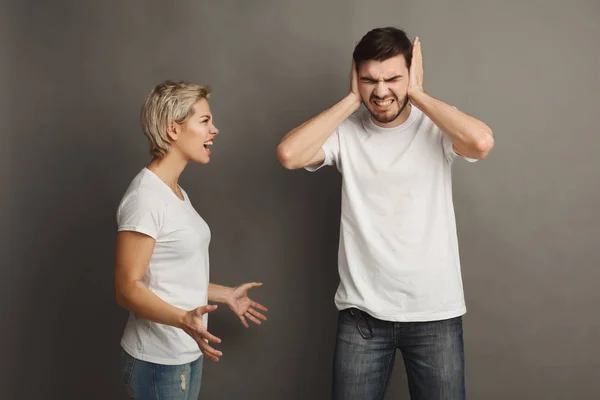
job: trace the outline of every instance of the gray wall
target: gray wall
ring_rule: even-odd
[[[1,383],[2,399],[124,399],[120,380],[118,342],[127,316],[113,301],[112,272],[116,206],[130,179],[148,160],[137,117],[144,94],[165,77],[209,83],[215,91],[210,103],[221,133],[210,166],[191,166],[181,179],[195,205],[213,229],[211,272],[213,282],[231,285],[255,279],[266,283],[254,296],[270,308],[268,324],[245,330],[225,308],[211,315],[211,330],[223,338],[223,360],[205,365],[202,396],[209,399],[327,399],[330,393],[330,370],[336,323],[333,295],[337,285],[336,257],[340,178],[333,169],[313,174],[282,169],[275,160],[275,147],[283,133],[333,103],[346,94],[352,44],[374,26],[397,25],[422,38],[426,91],[489,123],[496,135],[496,147],[487,160],[474,165],[458,162],[454,170],[454,190],[468,311],[465,321],[468,392],[471,399],[592,399],[600,396],[597,378],[599,348],[600,257],[596,248],[600,237],[598,136],[600,7],[599,1],[416,0],[396,1],[207,1],[154,2],[15,2],[2,8],[1,74],[2,178]],[[389,398],[407,398],[403,368],[398,358]]]

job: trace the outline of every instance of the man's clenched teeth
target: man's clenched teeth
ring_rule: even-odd
[[[377,106],[382,107],[387,107],[391,105],[393,101],[393,99],[388,99],[386,100],[374,100],[374,102]]]

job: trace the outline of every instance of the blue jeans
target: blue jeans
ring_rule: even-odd
[[[411,400],[465,400],[463,333],[461,317],[431,322],[390,322],[377,319],[353,307],[339,312],[337,339],[334,358],[333,379],[333,398],[337,400],[383,400],[394,364],[396,349],[400,350],[406,369]]]
[[[151,363],[137,359],[122,350],[123,358],[123,376],[125,385],[130,399],[145,400],[197,400],[200,391],[203,360],[203,356],[191,363],[180,365],[164,365]]]

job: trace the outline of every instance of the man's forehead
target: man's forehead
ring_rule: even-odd
[[[399,55],[383,61],[371,60],[364,61],[360,64],[359,73],[361,76],[368,75],[374,78],[388,78],[394,76],[407,74],[408,70],[405,59],[403,55]]]

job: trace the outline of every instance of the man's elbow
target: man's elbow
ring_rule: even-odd
[[[290,170],[299,168],[298,163],[294,161],[293,153],[289,147],[284,143],[280,143],[277,148],[277,158],[283,167]]]
[[[487,157],[487,156],[494,146],[494,140],[491,129],[490,130],[483,135],[482,134],[482,138],[477,140],[474,144],[474,150],[477,159],[483,159]]]

